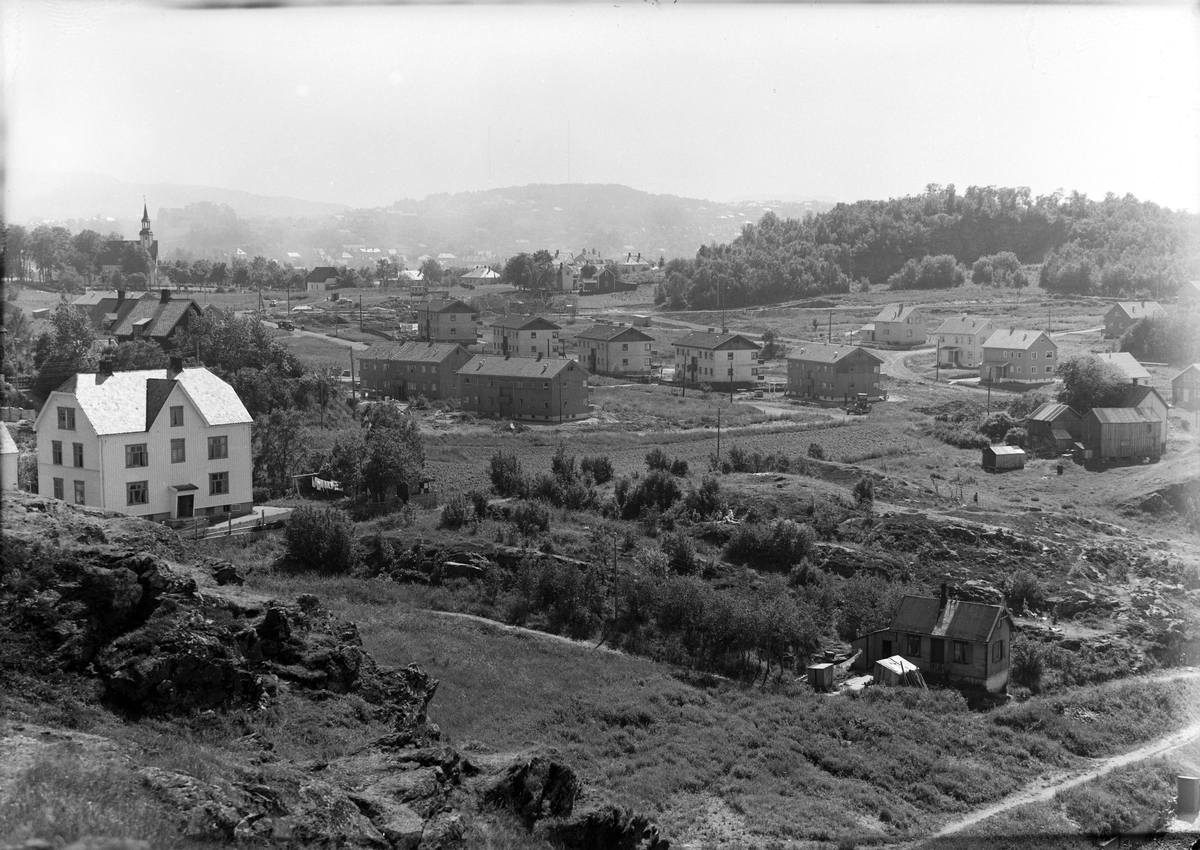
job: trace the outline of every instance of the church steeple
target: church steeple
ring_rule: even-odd
[[[144,209],[143,216],[141,220],[143,225],[143,230],[149,230],[150,222],[150,218],[148,214],[148,208],[144,200]]]
[[[151,223],[148,211],[148,207],[144,200],[144,209],[143,216],[141,220],[142,227],[139,235],[141,243],[144,249],[148,252],[153,241],[153,234],[151,230]]]

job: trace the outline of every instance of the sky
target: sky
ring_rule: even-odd
[[[1197,5],[843,5],[651,3],[307,7],[201,10],[143,3],[5,0],[0,9],[3,38],[6,192],[34,173],[92,172],[131,182],[204,185],[362,206],[388,205],[397,199],[534,183],[618,183],[646,191],[714,200],[793,197],[852,201],[920,193],[927,184],[1028,186],[1037,194],[1077,190],[1096,198],[1112,191],[1200,212],[1200,14]]]

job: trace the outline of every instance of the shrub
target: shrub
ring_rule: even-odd
[[[1011,664],[1010,675],[1014,683],[1025,688],[1035,694],[1040,693],[1042,678],[1044,671],[1044,654],[1041,646],[1017,637],[1011,643]]]
[[[706,518],[718,513],[722,510],[723,503],[720,493],[720,484],[716,478],[705,475],[699,487],[689,490],[684,501],[684,508],[702,518]]]
[[[1021,427],[1014,427],[1007,432],[1004,439],[1006,445],[1011,446],[1016,446],[1021,448],[1025,448],[1028,440],[1028,434],[1025,428]]]
[[[476,517],[481,520],[487,518],[489,510],[489,499],[487,494],[478,490],[471,490],[466,495],[472,504]]]
[[[825,452],[823,448],[820,444],[813,442],[808,446],[807,456],[810,458],[820,460],[825,460]]]
[[[461,528],[477,517],[474,507],[466,495],[458,494],[450,499],[443,507],[439,523],[439,527],[456,530]]]
[[[500,497],[525,496],[527,489],[527,485],[523,478],[521,464],[516,454],[508,455],[498,449],[491,459],[490,466],[490,477],[493,489]]]
[[[550,526],[550,520],[549,513],[546,507],[535,502],[523,501],[513,508],[509,517],[517,532],[526,537],[532,537],[548,531]]]
[[[669,471],[670,467],[670,460],[664,451],[660,447],[655,447],[645,455],[645,461],[647,468],[652,471],[656,470]]]
[[[590,476],[596,485],[602,485],[613,479],[614,471],[611,459],[606,456],[601,456],[584,457],[580,464],[581,469],[584,474]]]
[[[853,494],[856,502],[860,507],[869,508],[873,505],[875,494],[875,484],[874,479],[869,476],[863,476],[855,485],[853,489]]]
[[[978,431],[993,443],[1001,442],[1009,430],[1015,426],[1016,422],[1007,412],[997,411],[988,415],[978,427]]]
[[[733,559],[752,563],[756,566],[787,569],[804,559],[814,544],[816,535],[811,527],[801,525],[789,519],[778,519],[769,524],[745,523],[739,527],[726,548],[726,555]]]
[[[686,460],[681,458],[675,458],[670,465],[670,470],[671,474],[680,477],[687,477],[689,466]]]
[[[661,513],[671,508],[681,498],[682,493],[678,484],[670,474],[662,471],[654,471],[641,480],[630,490],[623,502],[618,496],[618,502],[621,506],[623,519],[635,519],[650,511]]]
[[[359,561],[354,535],[353,523],[346,513],[336,508],[304,505],[292,511],[285,526],[285,539],[288,555],[293,562],[302,568],[326,572],[349,573]]]
[[[693,540],[687,535],[681,532],[670,532],[662,535],[659,541],[660,549],[668,557],[671,569],[682,575],[687,575],[696,572],[699,566],[699,561],[697,557]]]
[[[1027,570],[1018,570],[1007,581],[1003,589],[1006,602],[1011,609],[1017,612],[1042,608],[1046,603],[1045,589],[1035,573]]]

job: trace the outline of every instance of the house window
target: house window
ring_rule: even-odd
[[[170,414],[170,427],[176,427],[183,426],[184,422],[183,417],[183,405],[178,406],[172,406],[169,408]]]
[[[184,462],[186,458],[185,449],[185,440],[181,438],[171,440],[171,463],[178,463]]]
[[[547,391],[550,387],[550,386],[549,382],[544,382],[543,387],[543,389],[547,389]]]
[[[68,430],[75,430],[75,409],[71,407],[57,407],[58,425],[59,429]]]
[[[74,504],[86,504],[85,489],[85,481],[75,480],[74,482]]]
[[[126,446],[126,467],[143,467],[148,466],[148,453],[146,444],[131,444]]]
[[[83,445],[79,443],[73,443],[73,466],[78,467],[84,467],[83,449]]]
[[[537,335],[536,331],[532,331],[530,335],[531,340],[532,339],[536,339]]]
[[[1054,355],[1054,351],[1049,351],[1045,352],[1045,359],[1052,359]]]
[[[61,501],[64,497],[64,479],[60,478],[53,478],[53,497]]]
[[[229,493],[229,472],[217,472],[209,474],[209,487],[210,495],[217,495]]]
[[[622,351],[628,351],[628,344],[626,343],[627,344],[622,344]]]
[[[954,663],[971,664],[971,646],[968,642],[962,641],[953,641],[953,659]]]
[[[210,460],[217,459],[223,459],[228,457],[228,436],[217,436],[208,438],[208,457]]]
[[[52,463],[55,465],[62,465],[63,461],[63,450],[62,441],[52,441]]]
[[[992,662],[1000,662],[1004,657],[1004,642],[1001,640],[995,642],[992,647]]]
[[[1038,355],[1038,352],[1034,351],[1032,352],[1031,353],[1031,359],[1037,359]]]
[[[148,504],[148,481],[139,481],[137,482],[129,482],[127,485],[127,505]]]
[[[921,655],[921,637],[918,635],[908,635],[906,641],[906,655],[919,658]]]

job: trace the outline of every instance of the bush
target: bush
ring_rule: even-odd
[[[978,427],[978,431],[993,443],[997,443],[1003,440],[1010,429],[1017,424],[1007,412],[997,411],[988,415]]]
[[[670,532],[662,535],[659,542],[661,551],[668,557],[671,569],[675,572],[682,575],[688,575],[697,571],[699,564],[693,540],[687,535],[681,532]]]
[[[346,513],[336,508],[305,505],[295,509],[288,518],[285,528],[285,541],[289,558],[297,565],[305,569],[337,573],[348,573],[358,564],[358,556],[352,521]]]
[[[476,518],[482,520],[487,518],[489,511],[489,498],[487,494],[478,490],[473,490],[466,493],[466,498],[471,502]]]
[[[670,471],[672,475],[679,477],[687,477],[689,466],[686,460],[681,458],[677,458],[672,461],[670,465]]]
[[[863,476],[856,484],[853,489],[853,494],[856,502],[860,507],[869,508],[873,505],[875,494],[875,484],[874,479],[868,476]]]
[[[807,455],[810,458],[820,460],[825,460],[825,453],[823,447],[819,444],[814,442],[809,444]]]
[[[681,497],[682,493],[678,484],[670,474],[662,471],[653,471],[630,489],[626,478],[617,484],[618,502],[621,508],[622,517],[626,519],[635,519],[650,511],[661,513],[670,509]],[[626,493],[622,501],[622,488]],[[621,482],[626,482],[623,489]]]
[[[613,479],[614,471],[612,463],[609,457],[601,455],[601,456],[584,457],[580,464],[581,470],[584,474],[590,476],[596,485],[602,485]]]
[[[490,477],[493,488],[497,494],[503,498],[515,496],[524,497],[527,491],[527,486],[523,476],[520,462],[516,454],[508,455],[498,449],[491,459],[490,466]]]
[[[1030,692],[1036,694],[1040,692],[1042,679],[1044,671],[1044,653],[1041,646],[1017,637],[1011,643],[1011,664],[1010,675],[1012,680],[1016,685],[1027,688]]]
[[[652,471],[656,470],[669,471],[670,467],[670,460],[664,451],[660,447],[655,447],[645,455],[645,462],[648,469]]]
[[[1014,427],[1008,431],[1004,439],[1006,445],[1011,446],[1016,446],[1021,448],[1025,448],[1028,440],[1028,434],[1025,428],[1021,427]]]
[[[813,547],[816,537],[812,528],[797,523],[789,519],[778,519],[769,524],[745,523],[739,527],[726,548],[726,555],[735,560],[752,563],[753,566],[780,569],[789,569],[803,559]]]
[[[465,494],[458,494],[450,499],[443,507],[439,523],[439,527],[456,530],[473,521],[477,516],[474,506]]]
[[[550,520],[549,513],[546,507],[535,502],[523,501],[512,509],[509,518],[518,533],[525,537],[532,537],[548,531],[550,526]]]
[[[706,475],[703,479],[700,486],[689,491],[685,497],[684,506],[690,512],[695,514],[700,518],[706,518],[718,513],[722,510],[723,503],[720,494],[720,485],[716,478]]]

